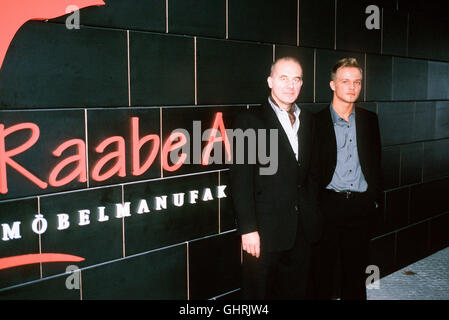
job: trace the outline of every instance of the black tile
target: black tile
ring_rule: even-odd
[[[402,268],[425,257],[429,254],[428,241],[428,222],[423,222],[409,227],[401,230],[397,232],[397,267]]]
[[[430,221],[430,240],[431,248],[432,252],[434,252],[445,248],[449,246],[449,233],[446,231],[449,230],[449,213],[447,213],[436,217]]]
[[[111,1],[105,1],[105,5],[85,8],[80,11],[80,25],[96,26],[125,29],[154,31],[165,32],[165,0],[154,0],[150,1],[140,0],[115,0]],[[65,16],[51,21],[65,22],[69,15]]]
[[[415,102],[380,102],[378,105],[378,113],[379,125],[381,136],[382,145],[384,146],[407,143],[413,141],[414,131],[414,118]]]
[[[131,216],[125,219],[125,244],[126,256],[165,246],[218,233],[218,197],[223,195],[218,193],[218,172],[214,173],[175,178],[125,185],[124,190],[124,196],[125,202],[130,202],[130,208]],[[224,193],[225,197],[230,191],[225,189]]]
[[[299,3],[299,44],[302,46],[333,49],[334,48],[335,28],[335,0],[313,1],[315,0],[301,0]]]
[[[366,72],[365,76],[366,94],[366,100],[373,101],[391,100],[392,96],[392,64],[393,60],[392,57],[387,56],[371,55],[366,55]]]
[[[423,177],[424,181],[427,181],[440,178],[449,175],[449,139],[443,139],[445,140],[440,140],[424,142],[424,156],[425,154],[423,169]]]
[[[275,58],[278,59],[282,57],[289,56],[298,59],[301,64],[303,72],[303,83],[298,100],[299,103],[306,102],[313,102],[314,98],[314,81],[315,83],[314,74],[314,49],[301,47],[285,46],[276,46],[275,51]]]
[[[197,299],[208,299],[230,291],[240,287],[240,240],[238,234],[235,232],[195,241],[189,243],[189,284],[190,298],[194,300]]]
[[[375,113],[377,113],[377,104],[374,102],[358,102],[356,106],[372,112]]]
[[[168,2],[168,31],[171,33],[182,33],[200,36],[208,36],[221,38],[225,38],[226,34],[226,0],[172,0]]]
[[[425,100],[427,96],[427,78],[428,70],[426,61],[414,59],[402,58],[393,57],[393,100]]]
[[[445,62],[428,61],[428,80],[427,99],[434,99],[449,100],[449,63]]]
[[[265,1],[253,0],[244,1],[236,0],[229,0],[229,39],[245,40],[249,40],[272,43],[296,45],[297,31],[297,0],[263,0]]]
[[[434,138],[436,139],[449,138],[449,101],[438,101],[436,102],[435,125],[435,134]]]
[[[367,18],[372,14],[366,14],[365,11],[368,6],[373,4],[373,0],[367,1],[338,0],[337,3],[337,9],[336,46],[336,50],[346,50],[362,52],[380,53],[381,45],[381,29],[368,29],[365,23]],[[379,7],[379,23],[381,20],[381,13]]]
[[[24,128],[12,133],[5,138],[5,151],[12,151],[17,147],[29,145],[27,149],[9,158],[18,164],[13,166],[10,160],[6,166],[6,178],[7,192],[4,187],[0,194],[0,200],[72,189],[86,187],[86,181],[82,177],[85,173],[85,155],[84,112],[80,110],[45,110],[39,111],[0,111],[1,122],[6,130],[19,129],[21,125],[27,123]],[[66,165],[63,164],[72,156],[78,156],[82,159]],[[60,148],[64,148],[59,157],[53,153]],[[83,173],[71,178],[70,174],[79,171]],[[75,143],[68,145],[63,145],[70,140]],[[28,173],[23,172],[18,166],[23,167]],[[33,138],[36,139],[33,145]]]
[[[435,137],[435,125],[436,107],[436,103],[432,101],[417,101],[415,109],[414,123],[413,127],[414,129],[414,141],[433,140]]]
[[[160,108],[117,108],[119,109],[103,109],[87,110],[88,142],[89,148],[88,153],[90,176],[90,186],[97,186],[160,177]],[[139,145],[145,142],[137,153]],[[146,137],[153,138],[146,142]],[[134,136],[133,131],[139,134]],[[155,154],[153,162],[151,160]]]
[[[0,202],[0,211],[1,215],[0,222],[0,233],[1,237],[0,256],[2,258],[17,256],[27,254],[35,254],[39,253],[39,236],[31,230],[32,223],[38,211],[38,203],[37,199],[29,199],[7,202]],[[0,288],[3,288],[40,278],[39,264],[31,264],[5,269],[0,269]],[[0,263],[0,268],[2,267],[2,263]],[[10,229],[13,232],[9,233]]]
[[[418,183],[422,182],[423,159],[424,157],[423,150],[424,152],[423,143],[415,143],[413,144],[402,145],[400,148],[401,156],[401,182],[400,180],[401,185],[406,185],[411,184]]]
[[[84,261],[76,262],[60,262],[42,265],[42,271],[44,276],[60,273],[64,273],[68,265],[75,265],[81,268],[123,257],[122,224],[122,218],[117,218],[117,205],[122,205],[121,187],[105,188],[60,194],[61,195],[44,196],[40,198],[40,212],[48,222],[47,231],[41,235],[41,245],[43,253],[56,253],[69,254],[84,258]]]
[[[382,147],[382,162],[383,182],[384,189],[388,189],[400,186],[400,148],[397,146],[390,147]]]
[[[410,202],[410,214],[411,222],[417,222],[440,214],[449,211],[449,203],[447,200],[447,190],[449,190],[449,179],[447,179],[433,181],[411,187]]]
[[[393,190],[386,193],[386,200],[385,209],[386,223],[388,231],[392,231],[406,226],[409,222],[409,206],[410,190],[407,186],[406,188],[404,188]]]
[[[447,17],[443,15],[435,15],[435,11],[430,14],[428,12],[427,14],[415,13],[410,14],[409,24],[408,55],[411,57],[415,57],[440,60],[449,60],[449,56],[448,51],[449,47],[448,42],[449,44],[449,25],[447,22]]]
[[[66,281],[72,282],[73,280],[67,278],[71,275],[67,274],[56,277],[42,279],[42,280],[21,286],[16,287],[5,291],[0,291],[0,299],[5,300],[81,300],[81,295],[80,290],[75,288],[69,290],[66,285]]]
[[[384,277],[389,274],[395,271],[395,246],[396,234],[390,234],[385,236],[376,238],[370,242],[370,264],[374,265],[379,267],[380,277]]]
[[[230,104],[243,103],[247,104],[260,103],[268,96],[269,92],[266,80],[270,72],[270,67],[273,60],[273,53],[272,46],[262,44],[206,39],[199,38],[197,41],[197,80],[198,104]]]
[[[185,244],[173,247],[127,258],[88,269],[82,271],[82,281],[83,299],[87,300],[106,299],[114,299],[126,300],[130,299],[179,300],[183,300],[187,299],[187,258],[186,247]]]
[[[339,51],[324,50],[316,49],[316,75],[315,79],[316,83],[316,97],[315,102],[331,102],[333,93],[330,87],[329,83],[331,79],[331,71],[336,62],[341,59],[345,57],[355,57],[363,69],[365,69],[365,59],[364,55],[358,53]],[[363,101],[364,93],[363,87],[360,93],[358,101]]]
[[[327,103],[302,103],[304,104],[300,104],[300,107],[305,109],[313,113],[317,113],[324,109],[325,108],[329,108],[329,104]]]
[[[131,102],[133,106],[162,105],[171,105],[194,104],[194,39],[189,37],[155,34],[140,32],[130,32],[129,36],[130,46],[130,80]]]
[[[230,180],[229,171],[220,171],[220,186],[226,186],[224,191],[228,197],[219,199],[220,209],[220,232],[224,232],[236,229],[237,225],[236,224],[235,216],[232,203],[230,189]]]
[[[217,130],[219,130],[215,136],[217,140],[221,140],[222,129],[228,130],[233,128],[233,119],[247,107],[241,106],[215,107],[185,108],[164,108],[162,111],[162,133],[164,144],[162,153],[163,169],[163,177],[183,174],[214,170],[227,168],[227,164],[232,157],[231,148],[226,148],[226,142],[218,141],[213,144],[209,143],[209,139],[214,137],[210,129],[215,125]],[[186,143],[182,145],[178,153],[178,148],[169,152],[170,141],[169,137],[175,133],[184,135]],[[185,154],[185,160],[176,156],[179,152]],[[231,146],[233,140],[230,135],[227,140]],[[182,161],[177,164],[176,161]]]
[[[408,19],[407,14],[391,10],[384,10],[383,15],[382,28],[383,26],[382,43],[382,54],[394,55],[399,56],[407,56],[407,45]]]
[[[0,106],[11,108],[26,107],[30,108],[43,107],[96,106],[127,105],[128,98],[126,32],[117,30],[83,27],[79,30],[67,30],[65,25],[39,22],[28,22],[19,30],[11,44],[0,73]]]

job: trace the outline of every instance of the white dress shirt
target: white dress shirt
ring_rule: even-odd
[[[271,98],[269,96],[268,100],[271,106],[278,118],[288,138],[289,142],[297,160],[298,160],[298,133],[297,135],[299,129],[300,123],[299,119],[300,111],[299,107],[294,103],[294,108],[295,121],[292,126],[287,110],[282,109],[272,102]]]

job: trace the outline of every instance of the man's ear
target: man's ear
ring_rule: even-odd
[[[273,81],[270,75],[267,79],[267,82],[270,89],[272,89],[272,81]]]
[[[331,91],[335,91],[335,84],[333,80],[331,80],[329,84],[331,89],[333,90]]]

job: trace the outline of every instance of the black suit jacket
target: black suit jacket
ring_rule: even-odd
[[[377,114],[355,106],[355,114],[357,145],[357,149],[361,168],[368,185],[367,191],[371,199],[380,204],[382,201],[382,183],[381,160],[381,143]],[[316,152],[313,161],[314,165],[312,169],[314,177],[319,181],[319,187],[322,191],[331,181],[336,167],[337,159],[337,143],[330,110],[328,107],[316,114],[317,127],[316,134],[316,142],[319,147],[315,149]]]
[[[315,127],[314,115],[302,108],[299,116],[300,126],[298,131],[299,155],[297,161],[284,130],[271,106],[267,102],[261,107],[255,107],[238,114],[234,123],[234,128],[239,128],[243,130],[254,129],[257,137],[258,129],[266,130],[266,142],[258,136],[255,149],[257,153],[262,145],[267,151],[261,154],[269,154],[270,146],[270,129],[277,129],[277,149],[278,167],[276,173],[272,175],[261,175],[259,169],[270,166],[257,157],[256,163],[249,163],[246,152],[244,164],[234,164],[230,166],[231,186],[231,192],[239,233],[244,234],[251,232],[258,231],[261,239],[261,250],[274,251],[288,250],[293,246],[296,236],[298,217],[303,219],[305,236],[308,241],[313,242],[319,238],[319,225],[314,214],[313,202],[310,193],[314,189],[309,187],[309,171]],[[245,151],[248,152],[248,145],[245,145]],[[234,162],[237,156],[234,152]],[[272,153],[269,157],[275,157]]]

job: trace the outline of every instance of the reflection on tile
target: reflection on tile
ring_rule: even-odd
[[[168,29],[170,33],[175,33],[190,34],[200,36],[208,36],[221,38],[225,38],[226,34],[226,2],[222,0],[172,0],[168,2]]]
[[[229,0],[229,39],[246,40],[258,41],[272,43],[296,45],[297,21],[297,1],[285,0],[267,0],[263,1],[253,0],[244,1],[236,0]]]
[[[414,118],[415,102],[380,102],[378,105],[379,124],[382,142],[383,146],[413,142],[414,128],[413,129]]]
[[[268,97],[269,92],[266,80],[269,74],[271,64],[273,60],[273,52],[272,45],[197,38],[197,44],[198,104],[234,104],[238,103],[249,104],[260,103]]]
[[[208,299],[235,289],[240,288],[240,242],[238,234],[234,232],[217,237],[213,237],[200,240],[189,243],[189,269],[190,299]]]
[[[82,279],[83,299],[87,300],[108,299],[115,299],[126,300],[130,299],[179,300],[183,300],[187,299],[187,258],[186,247],[185,244],[123,259],[88,269],[82,271]]]
[[[366,85],[366,100],[370,101],[374,101],[391,100],[392,96],[392,57],[385,56],[371,55],[367,55],[366,60],[366,73],[365,77]]]
[[[130,82],[131,104],[134,106],[149,106],[172,105],[194,104],[194,41],[193,37],[186,37],[161,34],[154,34],[139,32],[130,32],[129,36],[130,46]]]
[[[428,75],[427,62],[421,60],[393,57],[393,100],[425,100],[427,96],[427,79]]]
[[[409,227],[401,230],[397,232],[397,266],[400,268],[404,267],[423,258],[429,254],[428,241],[428,222],[424,222]]]
[[[39,253],[39,236],[33,232],[31,226],[36,214],[38,213],[38,199],[29,199],[27,200],[20,200],[8,202],[0,202],[0,233],[1,237],[0,244],[0,258],[10,257],[27,254],[35,254]],[[33,264],[0,270],[0,289],[28,281],[35,280],[40,278],[39,264]]]
[[[121,30],[84,28],[74,31],[67,30],[65,25],[49,23],[30,21],[21,28],[16,35],[9,49],[3,65],[0,71],[0,106],[10,108],[24,107],[31,108],[98,106],[122,106],[127,105],[128,98],[127,77],[126,32]]]
[[[335,18],[335,0],[324,0],[320,1],[308,0],[301,0],[299,3],[299,42],[301,46],[334,49]]]
[[[68,279],[69,275],[61,275],[61,276],[43,279],[39,281],[28,284],[4,291],[0,291],[0,299],[3,300],[72,300],[80,300],[81,296],[80,287],[77,288],[75,284],[75,279]],[[66,287],[67,280],[74,285],[74,288],[70,290]]]

